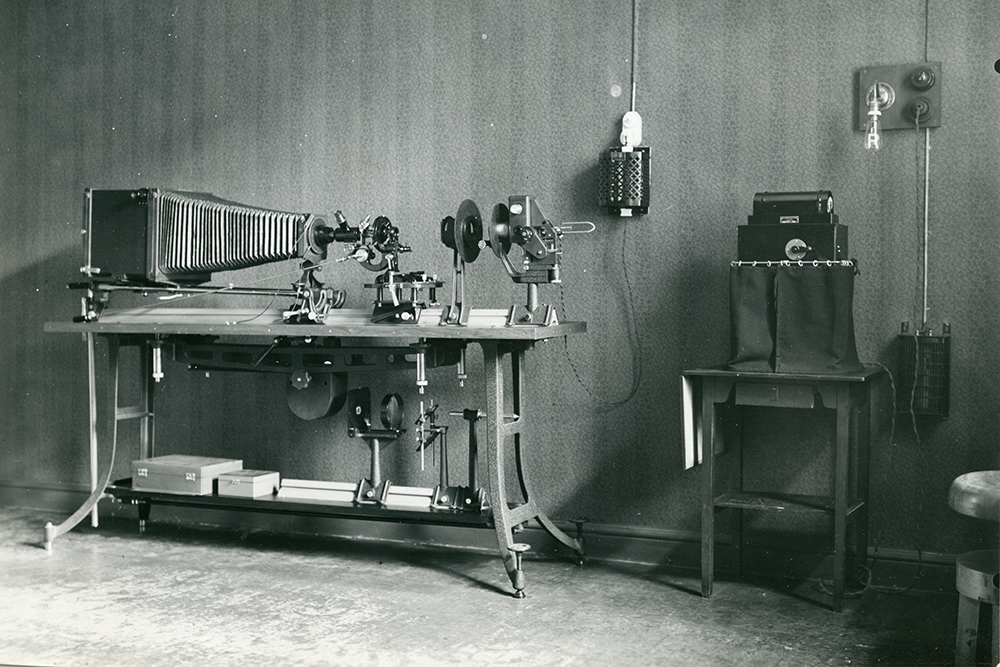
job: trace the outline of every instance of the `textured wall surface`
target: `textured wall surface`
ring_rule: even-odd
[[[76,315],[79,296],[64,289],[81,265],[79,231],[84,188],[156,187],[200,190],[257,206],[349,216],[388,215],[413,249],[402,268],[427,270],[450,280],[451,253],[438,241],[437,222],[469,197],[486,210],[512,194],[532,193],[553,221],[593,220],[596,233],[566,238],[562,285],[542,287],[542,300],[556,304],[563,319],[588,321],[587,335],[540,345],[529,357],[530,465],[542,502],[558,519],[587,514],[598,523],[687,531],[698,529],[698,474],[681,466],[679,374],[684,368],[721,363],[729,356],[727,263],[735,257],[736,233],[758,191],[831,189],[862,271],[855,292],[855,319],[860,357],[895,368],[899,322],[920,320],[924,133],[888,132],[884,151],[866,155],[854,124],[855,72],[868,65],[942,61],[943,126],[930,132],[929,324],[953,327],[952,410],[948,421],[900,418],[890,440],[892,406],[887,385],[879,388],[873,448],[873,538],[887,548],[958,553],[985,539],[983,530],[947,509],[947,486],[961,472],[1000,466],[1000,345],[1000,73],[1000,5],[993,0],[953,2],[920,0],[640,1],[633,63],[630,1],[624,0],[465,2],[316,1],[0,2],[0,332],[0,482],[74,486],[87,482],[85,347],[77,337],[42,333],[43,323]],[[214,373],[207,378],[170,364],[159,391],[158,451],[242,457],[247,467],[274,468],[287,476],[353,480],[366,473],[366,447],[346,437],[344,415],[302,423],[285,408],[281,376]],[[829,489],[828,414],[766,413],[748,417],[748,440],[760,450],[749,481],[807,493]],[[647,144],[652,147],[652,201],[649,216],[624,222],[597,208],[597,160],[615,140],[628,104],[632,65]],[[489,252],[470,267],[466,292],[475,307],[505,307],[524,298]],[[386,451],[384,467],[400,483],[433,485],[437,472],[419,465],[409,441]],[[450,369],[432,373],[430,396],[450,410],[483,404],[478,383],[460,393]],[[328,274],[359,308],[371,297],[360,286],[370,275],[344,264]],[[412,377],[352,378],[417,404]],[[291,263],[252,270],[251,277],[286,283]],[[124,437],[117,467],[123,475],[136,446]]]

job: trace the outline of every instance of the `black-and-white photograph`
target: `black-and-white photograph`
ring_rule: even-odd
[[[986,0],[0,0],[0,413],[0,665],[8,667],[602,667],[620,665],[695,667],[1000,666],[1000,1]]]

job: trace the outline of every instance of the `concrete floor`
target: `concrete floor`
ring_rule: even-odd
[[[848,601],[844,613],[834,614],[810,583],[716,581],[714,597],[702,600],[694,574],[635,565],[590,563],[578,568],[569,560],[526,560],[527,599],[513,599],[499,557],[475,552],[412,547],[398,544],[156,524],[140,537],[134,520],[113,517],[96,530],[85,524],[57,540],[51,553],[42,548],[43,525],[53,512],[0,507],[0,664],[65,666],[294,665],[408,666],[547,665],[764,665],[951,665],[957,600],[953,593],[869,591]]]

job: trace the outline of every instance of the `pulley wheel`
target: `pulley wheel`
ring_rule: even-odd
[[[291,411],[300,418],[306,420],[314,420],[335,414],[345,405],[347,394],[347,375],[343,373],[311,373],[300,368],[292,373],[286,385],[286,402]]]
[[[509,222],[509,210],[506,205],[500,203],[495,206],[492,213],[491,223],[489,227],[489,243],[495,255],[499,258],[506,256],[509,252],[511,247],[511,234]]]
[[[380,416],[381,422],[384,428],[393,430],[399,429],[402,424],[404,416],[403,402],[401,397],[397,394],[388,394],[382,398],[380,409]]]
[[[460,204],[454,223],[455,248],[463,260],[468,263],[475,261],[479,254],[483,237],[483,227],[481,215],[477,206],[472,200],[466,199]]]

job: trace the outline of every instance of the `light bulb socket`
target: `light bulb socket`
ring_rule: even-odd
[[[887,109],[892,106],[895,100],[895,91],[891,85],[883,82],[876,82],[869,88],[866,98],[866,105],[871,106],[876,102],[879,109]]]

